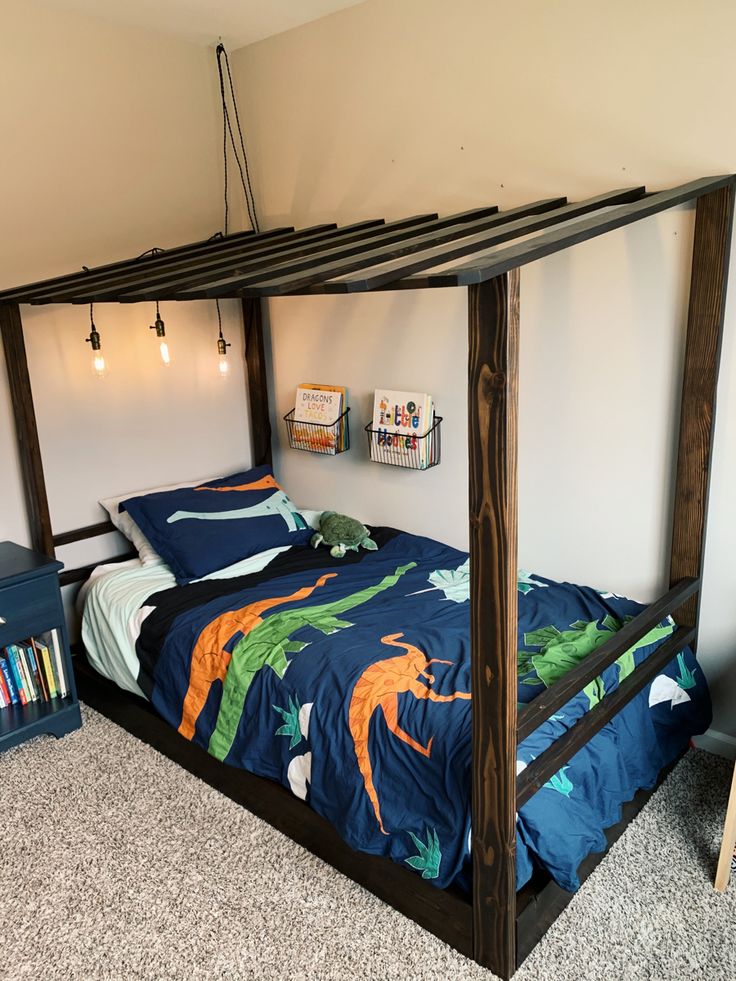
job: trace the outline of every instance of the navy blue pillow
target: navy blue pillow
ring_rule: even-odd
[[[127,511],[174,573],[180,584],[196,579],[267,549],[308,542],[312,532],[305,520],[276,482],[270,467],[262,466],[248,471],[211,481],[195,487],[183,488],[132,498],[120,503],[120,510]]]

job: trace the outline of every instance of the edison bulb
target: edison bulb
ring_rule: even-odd
[[[228,376],[229,372],[229,364],[228,359],[226,354],[219,354],[219,371],[220,377],[224,379]]]
[[[104,356],[100,350],[93,351],[92,366],[93,373],[100,378],[104,377],[107,373],[107,368]]]
[[[160,345],[160,352],[161,360],[164,366],[168,367],[171,363],[171,359],[168,345],[165,340],[161,340]]]

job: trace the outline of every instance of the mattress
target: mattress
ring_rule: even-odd
[[[82,638],[89,661],[96,671],[125,690],[147,698],[138,681],[140,665],[136,651],[136,643],[144,620],[153,608],[145,603],[147,598],[157,592],[176,587],[176,577],[161,559],[144,565],[137,558],[123,562],[98,565],[80,590],[76,602],[78,611],[82,618]],[[215,571],[201,581],[234,578],[261,571],[279,554],[286,551],[288,547],[267,550],[224,569]],[[310,527],[317,527],[321,512],[308,509],[299,509]]]
[[[255,557],[249,563],[180,587],[165,567],[131,568],[102,573],[86,595],[83,635],[93,664],[123,687],[142,692],[172,727],[225,762],[280,782],[332,823],[352,848],[389,857],[439,886],[468,883],[470,859],[471,724],[468,555],[432,540],[385,528],[372,530],[379,549],[334,559],[327,550],[298,546]],[[521,887],[541,866],[565,889],[578,888],[577,869],[587,854],[606,848],[604,829],[619,821],[621,806],[641,788],[654,786],[658,775],[710,721],[710,701],[703,673],[691,651],[684,650],[521,808],[517,817],[517,887]],[[644,607],[624,598],[522,572],[518,584],[519,616],[518,701],[529,701]],[[668,618],[517,747],[518,773],[622,680],[675,629]]]

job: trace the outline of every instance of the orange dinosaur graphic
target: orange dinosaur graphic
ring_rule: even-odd
[[[331,578],[336,577],[338,573],[325,573],[313,585],[300,588],[290,595],[260,600],[237,610],[224,613],[207,625],[199,635],[192,654],[189,684],[183,703],[182,718],[178,731],[189,740],[193,738],[197,720],[206,702],[211,687],[215,680],[224,681],[232,656],[224,647],[239,630],[245,636],[264,621],[262,614],[276,606],[309,597],[317,588],[323,586]]]
[[[471,699],[470,692],[455,692],[450,695],[439,695],[430,687],[435,677],[426,670],[431,663],[450,664],[454,662],[436,658],[428,658],[424,652],[411,644],[398,642],[404,633],[383,636],[380,641],[387,645],[406,649],[406,653],[374,663],[363,672],[354,687],[349,709],[349,727],[353,740],[359,768],[362,775],[366,792],[372,804],[381,832],[387,834],[383,825],[377,793],[374,785],[368,743],[371,718],[380,705],[388,730],[417,752],[429,758],[434,737],[431,737],[426,747],[422,745],[400,727],[398,721],[398,693],[409,692],[419,699],[428,699],[435,702],[449,702],[458,699]],[[426,679],[427,685],[418,680],[417,676]]]
[[[196,491],[211,491],[220,492],[243,491],[271,489],[282,490],[272,475],[267,475],[258,480],[248,483],[234,486],[212,487],[202,486],[193,488]]]

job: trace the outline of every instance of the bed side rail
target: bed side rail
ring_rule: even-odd
[[[546,750],[526,767],[517,778],[517,808],[522,806],[584,745],[648,684],[664,666],[696,637],[695,626],[681,626],[625,679],[614,691],[607,695]],[[519,743],[623,654],[669,613],[675,610],[700,589],[700,578],[686,578],[679,582],[540,696],[520,714],[516,735]]]

